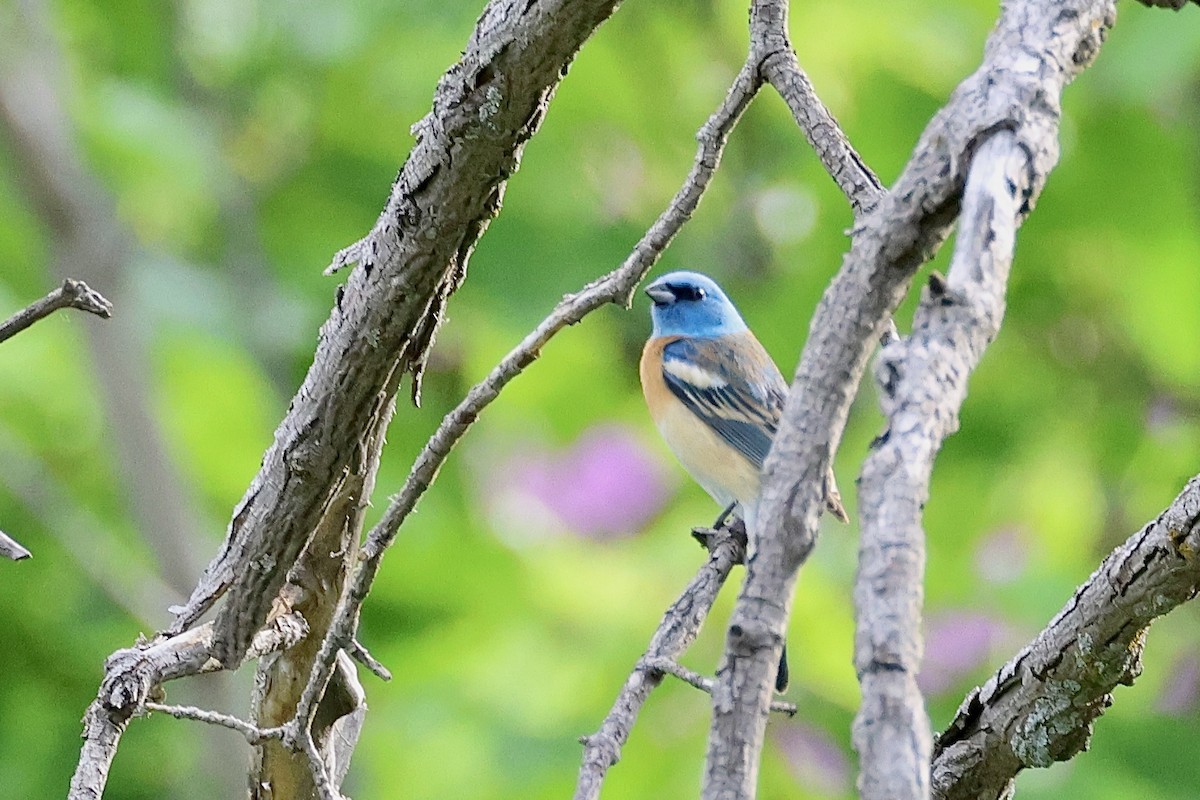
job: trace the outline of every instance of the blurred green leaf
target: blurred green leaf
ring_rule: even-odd
[[[104,656],[167,621],[151,583],[162,531],[140,530],[129,454],[117,444],[130,409],[112,405],[97,367],[95,325],[117,325],[147,353],[112,353],[144,380],[155,422],[197,511],[196,561],[206,562],[306,368],[338,282],[320,274],[332,255],[373,225],[441,74],[465,46],[481,3],[297,2],[58,0],[52,5],[74,138],[139,254],[96,287],[117,302],[117,318],[106,323],[64,311],[0,347],[0,527],[34,549],[31,562],[1,565],[0,772],[11,797],[62,796],[77,756],[79,719],[96,690]],[[962,658],[928,702],[935,727],[947,723],[962,697],[1047,622],[1110,548],[1159,512],[1195,471],[1200,435],[1197,197],[1200,57],[1193,9],[1176,16],[1126,6],[1097,63],[1065,93],[1061,162],[1020,235],[1005,327],[972,381],[960,429],[940,454],[928,507],[928,622],[976,634],[973,651],[929,652],[928,658]],[[397,676],[389,685],[366,679],[370,710],[347,790],[365,797],[560,798],[570,793],[580,758],[577,737],[595,730],[667,607],[704,559],[686,532],[720,510],[670,459],[643,407],[635,366],[649,326],[644,296],[629,310],[605,308],[556,338],[477,423],[403,530],[364,611],[362,638]],[[368,519],[376,520],[439,419],[567,293],[619,264],[678,187],[695,154],[694,137],[745,58],[745,7],[674,1],[623,7],[578,56],[508,187],[504,209],[480,244],[433,352],[421,410],[399,403]],[[659,268],[699,268],[722,281],[786,375],[796,367],[813,309],[846,250],[850,210],[770,89],[745,114],[708,195]],[[791,26],[801,63],[862,154],[887,183],[899,173],[930,116],[977,64],[996,13],[994,0],[949,4],[795,4]],[[759,794],[767,800],[850,796],[854,778],[848,731],[859,696],[851,661],[856,529],[828,523],[798,585],[789,640],[798,720],[771,719]],[[1179,673],[1200,654],[1194,609],[1181,609],[1150,634],[1144,675],[1097,724],[1091,751],[1070,764],[1021,776],[1021,797],[1191,798],[1198,779],[1187,748],[1200,708]],[[575,531],[517,490],[498,503],[493,477],[524,451],[560,458],[605,425],[622,431],[665,470],[658,510],[644,529],[606,538]],[[156,716],[132,723],[114,767],[110,798],[227,796],[242,782],[220,754],[226,734]],[[649,701],[605,793],[620,798],[693,796],[702,772],[710,700],[670,680]],[[14,151],[0,142],[0,318],[89,266],[66,262]],[[882,422],[869,379],[853,409],[836,467],[849,506],[857,470]],[[740,569],[684,663],[707,674],[717,668]],[[917,291],[896,316],[906,328]]]

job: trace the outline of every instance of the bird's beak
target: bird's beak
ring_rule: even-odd
[[[666,287],[653,285],[645,289],[645,293],[650,297],[656,306],[669,305],[675,302],[676,298],[674,294]]]

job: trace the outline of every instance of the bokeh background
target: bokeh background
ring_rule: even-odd
[[[109,323],[65,311],[0,346],[0,526],[35,552],[30,562],[0,565],[0,785],[6,798],[62,797],[78,753],[79,721],[109,653],[162,626],[214,551],[307,365],[338,281],[320,275],[332,254],[372,226],[441,72],[456,59],[481,8],[479,0],[292,0],[3,0],[0,5],[0,81],[6,106],[0,143],[0,316],[31,302],[67,275],[87,279],[117,304]],[[1060,165],[1020,237],[1005,328],[972,381],[960,431],[941,453],[927,510],[929,553],[924,684],[935,728],[945,726],[962,696],[1044,625],[1108,550],[1160,511],[1200,466],[1200,238],[1197,233],[1200,132],[1200,11],[1173,14],[1126,3],[1099,61],[1066,93]],[[396,674],[390,685],[365,677],[371,710],[347,788],[356,798],[564,798],[572,790],[581,750],[575,738],[596,728],[663,611],[704,557],[686,534],[718,511],[670,459],[643,410],[635,364],[648,327],[645,299],[631,309],[607,308],[560,335],[479,421],[405,528],[366,607],[361,638]],[[692,160],[694,132],[720,100],[746,49],[745,3],[629,0],[580,54],[510,185],[503,213],[484,237],[438,341],[420,409],[402,406],[391,428],[375,505],[377,514],[443,413],[565,293],[617,265],[674,192]],[[739,126],[711,192],[660,268],[700,268],[722,281],[786,373],[796,364],[814,305],[845,250],[850,211],[769,89]],[[996,3],[865,0],[854,3],[796,3],[791,26],[801,61],[865,158],[890,184],[930,116],[978,62]],[[790,635],[797,718],[772,720],[762,774],[762,798],[849,798],[856,768],[848,732],[859,695],[851,664],[856,529],[829,523],[801,580]],[[1151,631],[1144,675],[1099,722],[1090,753],[1019,779],[1021,798],[1195,798],[1200,772],[1193,748],[1200,715],[1200,639],[1195,608],[1182,608]],[[157,717],[134,723],[121,745],[107,796],[115,799],[236,797],[248,748],[233,734]],[[605,793],[612,798],[694,797],[702,770],[708,699],[670,681],[648,703]],[[856,472],[880,423],[873,385],[861,391],[836,467],[850,507]],[[248,675],[169,686],[169,699],[245,711]],[[712,672],[735,586],[684,663]]]

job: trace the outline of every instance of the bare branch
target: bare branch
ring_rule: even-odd
[[[928,497],[933,461],[945,438],[957,430],[959,410],[966,396],[967,380],[998,331],[1004,312],[1004,295],[1029,174],[1027,157],[1011,133],[1001,130],[982,143],[973,160],[965,189],[954,256],[948,278],[932,275],[908,338],[885,347],[875,369],[887,425],[863,467],[859,483],[861,531],[855,601],[857,628],[855,662],[863,697],[853,731],[861,769],[859,792],[863,800],[916,800],[929,797],[929,764],[932,750],[931,727],[916,680],[922,660],[921,616],[925,555],[922,513]]]
[[[714,680],[684,667],[675,660],[663,657],[642,659],[637,669],[651,670],[671,675],[691,686],[711,695],[715,684]],[[794,716],[798,710],[796,704],[784,701],[774,700],[770,705],[769,710],[774,712],[783,713],[789,716]]]
[[[723,103],[696,135],[700,143],[693,166],[683,185],[652,227],[646,233],[620,267],[589,285],[576,294],[565,296],[548,317],[498,364],[443,421],[418,458],[407,482],[369,536],[363,550],[368,564],[393,541],[400,525],[435,477],[446,457],[479,414],[499,393],[503,387],[539,356],[542,348],[559,331],[582,320],[587,314],[608,303],[629,304],[637,285],[657,261],[668,244],[695,210],[715,171],[728,136],[759,87],[748,63],[738,74]]]
[[[44,297],[0,323],[0,342],[3,342],[54,312],[66,308],[73,308],[85,311],[105,319],[111,318],[113,307],[111,303],[100,294],[81,281],[67,278],[62,285]]]
[[[69,800],[92,800],[103,795],[109,771],[121,737],[131,718],[157,685],[170,677],[196,674],[218,666],[210,666],[211,628],[211,623],[169,640],[140,643],[133,648],[117,651],[106,661],[106,671],[97,698],[89,705],[84,718],[83,743],[78,763],[70,785]]]
[[[213,625],[208,623],[178,636],[140,642],[133,648],[117,651],[106,661],[105,674],[96,700],[91,703],[84,717],[83,747],[71,784],[69,800],[91,800],[102,796],[111,764],[121,737],[131,718],[146,702],[156,688],[166,681],[222,669],[221,664],[213,656]],[[298,615],[288,614],[277,618],[256,637],[248,656],[255,658],[293,645],[307,634],[308,627]]]
[[[394,400],[378,407],[376,425],[366,431],[349,467],[310,542],[289,574],[275,607],[297,611],[319,635],[308,638],[299,645],[260,660],[251,701],[252,717],[256,725],[270,727],[288,724],[293,721],[325,634],[343,596],[345,585],[357,556],[367,502],[374,488],[386,426],[394,411]],[[287,794],[309,798],[317,791],[316,778],[304,749],[291,749],[278,742],[269,742],[253,754],[250,783],[252,800]],[[344,739],[329,734],[344,716],[353,714],[363,706],[362,691],[351,664],[348,672],[331,681],[320,699],[318,720],[308,732],[331,764],[334,759],[333,749]],[[388,395],[393,395],[396,387],[389,384]]]
[[[1169,9],[1178,11],[1185,7],[1190,2],[1200,4],[1200,0],[1138,0],[1136,1],[1148,7],[1155,7]]]
[[[296,760],[304,766],[304,775],[298,775],[296,768],[275,756],[273,769],[259,769],[252,777],[250,797],[268,799],[281,796],[303,798],[319,797],[323,800],[341,800],[339,787],[347,772],[365,714],[365,694],[357,681],[355,667],[346,652],[338,652],[336,667],[327,692],[321,699],[317,723],[310,728],[303,727],[297,717],[293,716],[278,727],[265,729],[282,731],[279,741],[262,741],[262,751],[280,747],[296,755]],[[266,673],[260,671],[256,679],[261,680]],[[284,679],[296,677],[283,675]]]
[[[660,657],[644,657],[635,668],[637,670],[655,672],[673,676],[696,689],[711,695],[713,681],[699,673],[685,667],[674,659],[658,656]]]
[[[494,0],[482,16],[464,58],[439,86],[433,113],[417,126],[418,143],[393,187],[392,197],[371,234],[336,257],[336,265],[359,261],[323,332],[314,363],[264,459],[263,467],[235,512],[227,540],[167,634],[178,637],[232,585],[212,632],[211,656],[231,666],[276,595],[279,583],[322,526],[344,503],[363,503],[362,474],[348,462],[367,445],[366,434],[387,424],[399,380],[406,371],[414,374],[416,386],[445,302],[464,278],[466,261],[479,235],[498,209],[503,187],[574,50],[614,7],[615,0],[570,4],[518,4],[508,0]],[[379,568],[381,556],[459,438],[505,384],[536,358],[542,346],[558,331],[608,302],[628,305],[637,284],[696,207],[716,167],[726,136],[761,84],[748,63],[719,111],[702,129],[696,162],[684,186],[620,268],[564,300],[446,419],[419,458],[402,492],[367,540],[363,560],[325,637],[294,715],[296,734],[284,738],[289,747],[307,754],[319,746],[313,726],[341,650],[352,645],[360,607]],[[110,722],[103,743],[114,746],[128,719],[125,708],[108,709],[98,700],[95,711]],[[313,779],[321,796],[336,794],[322,760],[309,757]],[[101,789],[107,773],[106,760],[94,778]],[[141,683],[126,698],[145,699]],[[437,221],[436,235],[415,235]],[[92,758],[86,753],[79,772],[88,772]]]
[[[994,800],[1008,796],[1011,780],[1025,767],[1043,767],[1069,759],[1088,746],[1093,723],[1111,703],[1111,692],[1118,684],[1131,685],[1141,671],[1141,654],[1146,631],[1152,621],[1200,594],[1200,475],[1193,477],[1168,508],[1109,554],[1044,630],[982,686],[967,694],[953,722],[935,743],[932,773],[933,797],[939,800]]]
[[[597,733],[581,738],[585,750],[573,800],[594,800],[599,797],[607,770],[619,760],[624,745],[640,711],[651,691],[661,683],[664,669],[647,665],[657,661],[674,662],[694,640],[732,567],[743,560],[745,543],[743,538],[725,528],[709,532],[709,558],[678,598],[667,610],[644,654],[626,681]]]
[[[0,531],[0,555],[15,561],[23,560],[31,557],[32,553],[13,538]]]
[[[343,800],[343,797],[337,788],[333,783],[321,754],[312,736],[305,731],[300,742],[302,750],[310,765],[319,800]]]
[[[870,352],[907,289],[915,270],[940,246],[959,211],[959,199],[974,147],[993,130],[1010,129],[1031,160],[1030,201],[1037,196],[1057,157],[1059,102],[1063,87],[1093,59],[1116,15],[1109,0],[1015,0],[1005,4],[979,70],[958,88],[945,108],[932,120],[896,185],[859,219],[848,255],[817,309],[778,432],[765,465],[759,531],[750,531],[755,550],[730,624],[724,662],[719,670],[705,782],[704,798],[748,798],[754,795],[773,670],[780,651],[798,570],[813,548],[824,503],[824,483]]]
[[[257,745],[269,739],[277,739],[283,736],[283,728],[263,729],[230,715],[189,706],[166,705],[153,702],[145,702],[142,707],[147,711],[165,713],[177,719],[187,719],[231,729],[242,734],[251,745]]]
[[[232,517],[227,539],[170,629],[175,634],[187,628],[228,589],[217,623],[217,643],[224,661],[235,664],[265,619],[287,573],[310,540],[366,432],[376,426],[379,408],[390,404],[401,375],[413,375],[414,400],[419,397],[420,378],[448,299],[465,278],[468,260],[479,237],[499,209],[507,179],[517,168],[524,145],[539,127],[550,98],[577,50],[616,7],[616,0],[526,2],[494,0],[485,8],[460,61],[440,80],[431,113],[414,127],[416,142],[371,233],[336,257],[338,265],[358,261],[322,330],[314,362],[278,430],[260,470]]]
[[[366,668],[373,674],[385,682],[391,681],[393,677],[391,673],[384,664],[376,659],[359,641],[355,640],[351,645],[348,652],[351,657]]]
[[[753,0],[751,12],[752,40],[759,51],[764,54],[760,68],[764,79],[774,87],[788,106],[795,120],[827,171],[846,196],[856,216],[873,207],[884,191],[883,184],[850,143],[840,125],[817,95],[807,75],[799,64],[788,33],[786,0]],[[881,347],[900,336],[894,322],[890,317],[880,338]]]
[[[102,797],[111,765],[121,738],[134,712],[133,708],[108,708],[98,698],[88,706],[83,719],[83,742],[79,759],[69,787],[68,800],[96,800]]]
[[[795,120],[828,172],[847,197],[856,215],[873,206],[884,191],[882,184],[874,173],[854,149],[835,118],[817,96],[811,83],[798,62],[787,30],[788,0],[753,0],[751,11],[751,48],[761,59],[761,76],[775,88],[787,104]]]
[[[759,87],[752,67],[748,62],[737,76],[722,105],[700,129],[698,151],[689,175],[673,199],[619,268],[585,287],[580,293],[564,297],[548,317],[517,346],[444,419],[419,456],[405,484],[367,538],[362,550],[362,559],[326,637],[296,715],[302,721],[312,719],[316,704],[329,678],[337,651],[351,645],[356,633],[360,608],[377,574],[384,551],[394,540],[400,527],[434,479],[446,458],[484,408],[496,398],[503,387],[537,358],[543,346],[561,329],[576,323],[593,310],[609,303],[629,304],[635,288],[698,205],[714,173],[728,135]]]

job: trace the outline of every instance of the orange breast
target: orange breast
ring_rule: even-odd
[[[662,351],[665,346],[681,337],[661,337],[647,341],[640,364],[641,383],[648,407],[659,431],[668,446],[693,479],[705,489],[723,507],[735,501],[749,507],[756,501],[760,483],[760,472],[747,458],[728,444],[674,395],[666,384],[662,371]]]

